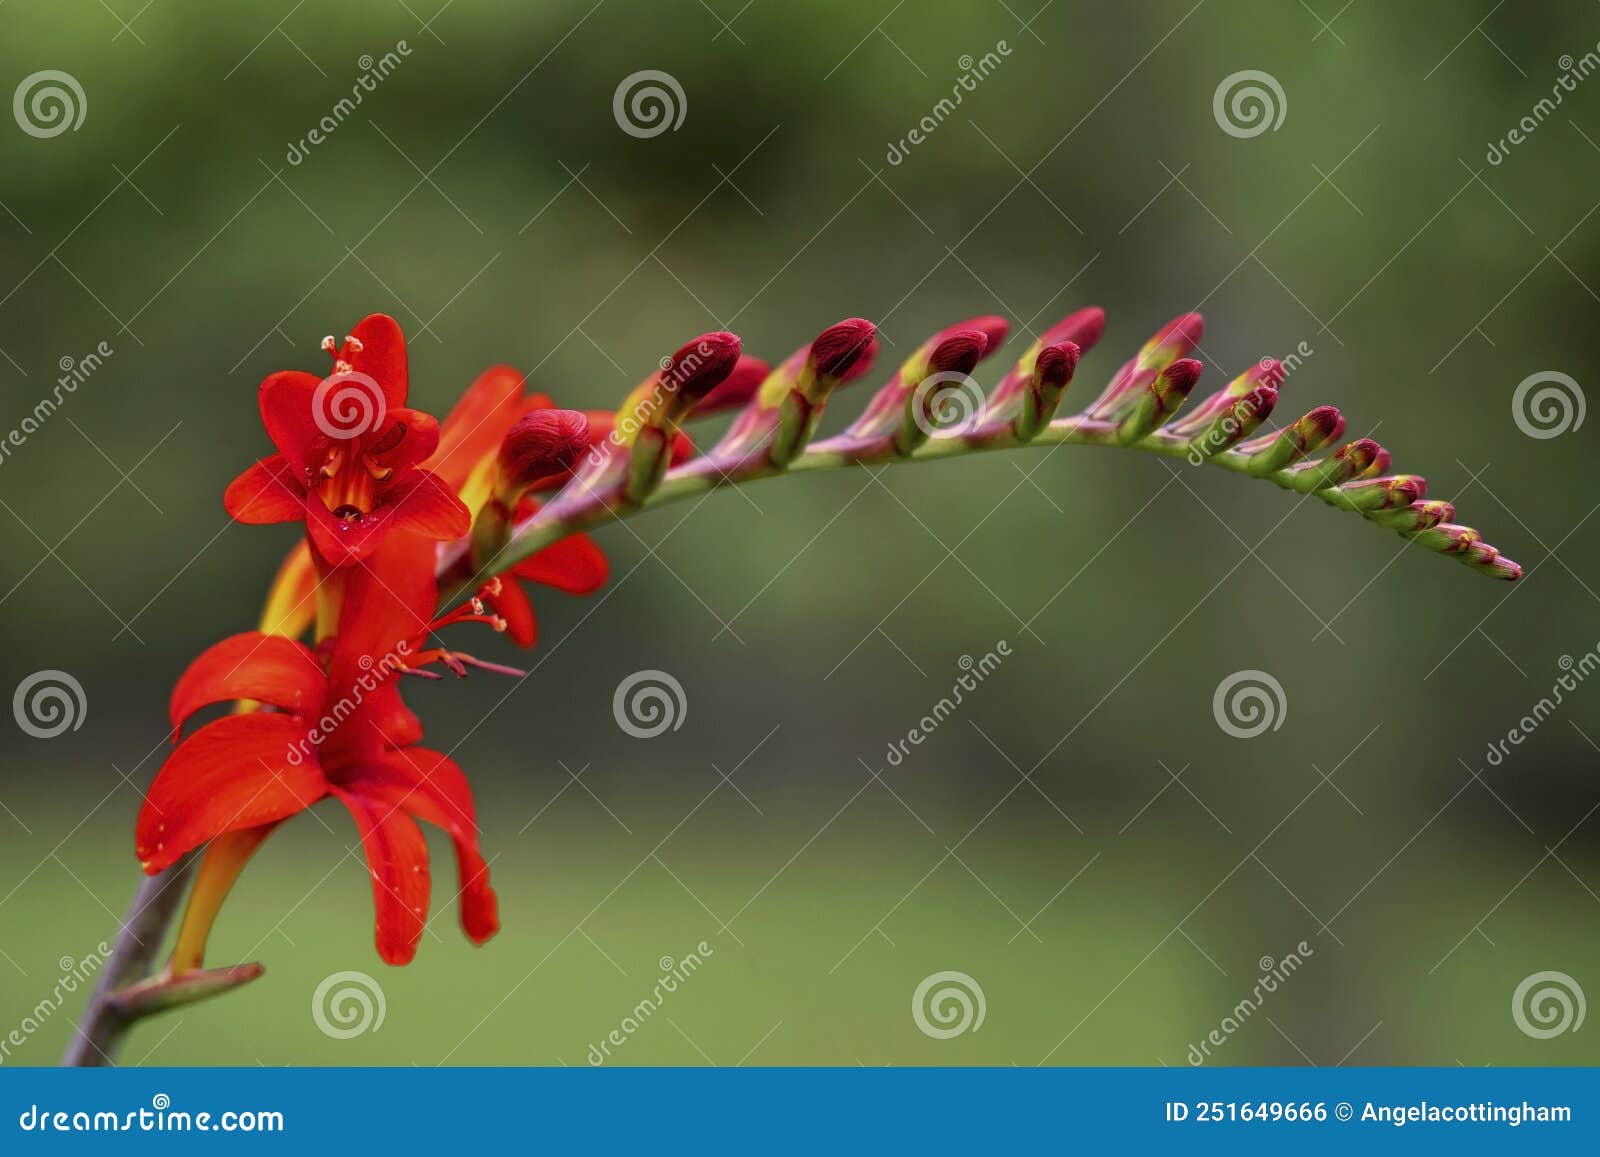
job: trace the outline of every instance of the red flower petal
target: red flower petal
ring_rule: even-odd
[[[378,511],[357,521],[345,521],[336,517],[317,496],[313,496],[306,503],[306,523],[308,535],[317,553],[331,566],[347,566],[361,561],[376,551],[389,527],[389,519]]]
[[[402,965],[411,962],[425,927],[430,885],[427,844],[421,831],[409,815],[386,800],[371,799],[356,791],[331,786],[328,791],[343,803],[357,823],[370,870],[376,914],[375,930],[378,953],[387,964]]]
[[[543,548],[513,567],[511,573],[519,577],[572,594],[589,594],[601,587],[609,577],[609,563],[604,554],[587,534],[577,533]]]
[[[192,849],[221,834],[272,822],[304,810],[325,794],[326,782],[301,720],[282,714],[255,713],[229,716],[207,724],[184,741],[169,756],[148,791],[136,825],[136,852],[147,873],[155,874]]]
[[[313,374],[292,370],[273,373],[264,380],[259,388],[258,403],[262,420],[268,434],[276,447],[303,478],[306,470],[320,466],[322,457],[315,448],[319,440],[326,440],[327,436],[316,424],[313,407],[313,399],[321,380]]]
[[[505,433],[516,419],[522,405],[523,375],[512,367],[500,365],[485,370],[460,398],[444,420],[437,452],[427,466],[453,489],[459,492],[477,467],[495,453]]]
[[[224,504],[227,513],[237,522],[249,524],[267,524],[302,520],[305,516],[306,489],[302,480],[303,475],[281,454],[274,454],[253,464],[232,481],[225,491]]]
[[[328,701],[348,700],[356,706],[322,743],[322,763],[331,768],[362,754],[414,743],[421,735],[421,724],[403,703],[396,685],[401,670],[418,650],[431,622],[438,595],[434,571],[434,543],[402,531],[388,536],[366,562],[350,571],[340,614],[340,621],[329,661]]]
[[[368,436],[363,447],[364,451],[377,466],[399,472],[407,471],[434,455],[440,440],[440,424],[431,414],[418,410],[402,408],[389,411],[376,432]]]
[[[377,382],[383,391],[388,408],[394,410],[404,406],[408,395],[407,355],[404,337],[398,322],[388,315],[372,314],[360,321],[350,335],[362,347],[358,350],[348,340],[341,349],[340,358],[351,366],[353,372],[369,376]]]
[[[533,606],[517,581],[508,575],[500,580],[499,593],[488,598],[494,609],[506,622],[508,636],[519,646],[532,647],[538,638],[537,619]]]
[[[367,672],[404,644],[410,649],[426,635],[439,597],[434,572],[435,548],[431,541],[403,532],[388,536],[364,566],[354,569],[348,578],[329,670],[336,695],[362,672]]]
[[[175,685],[170,700],[169,713],[175,736],[185,720],[206,705],[238,699],[259,700],[297,715],[308,715],[321,704],[328,682],[314,653],[302,643],[282,636],[253,631],[234,635],[209,647],[191,663]]]
[[[471,531],[471,513],[444,481],[429,472],[417,470],[398,478],[383,489],[380,495],[380,502],[392,527],[409,531],[434,540],[450,541],[465,535]]]
[[[458,765],[443,753],[423,748],[408,748],[352,770],[343,780],[347,788],[367,799],[399,808],[446,831],[452,837],[457,857],[461,923],[466,934],[475,943],[484,943],[500,929],[497,898],[489,882],[488,867],[481,854],[473,800],[468,780]]]

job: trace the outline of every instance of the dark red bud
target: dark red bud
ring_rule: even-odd
[[[1348,444],[1335,452],[1334,458],[1344,461],[1354,474],[1360,474],[1366,471],[1378,458],[1380,454],[1387,455],[1382,447],[1370,438],[1362,438]]]
[[[503,441],[499,453],[499,467],[503,477],[514,485],[526,487],[543,478],[569,469],[589,446],[590,428],[588,418],[582,412],[560,409],[540,409],[527,414],[514,424]]]
[[[706,334],[683,346],[670,358],[660,374],[660,382],[664,388],[691,398],[702,396],[722,382],[732,373],[740,358],[741,343],[737,336],[724,330]]]
[[[988,349],[988,336],[980,329],[969,329],[948,333],[928,356],[928,370],[929,374],[957,374],[963,376],[969,375]]]
[[[1071,379],[1081,355],[1081,348],[1072,341],[1064,341],[1058,344],[1046,345],[1038,354],[1035,361],[1035,370],[1046,387],[1060,389]]]
[[[1187,397],[1203,372],[1203,366],[1200,361],[1190,358],[1183,358],[1175,361],[1164,369],[1157,380],[1165,382],[1165,393],[1169,396]],[[1270,410],[1271,399],[1266,404]]]
[[[865,319],[853,318],[836,324],[823,331],[811,344],[809,357],[822,377],[845,380],[866,371],[864,364],[876,350],[876,327]],[[855,375],[850,372],[858,366],[863,366]]]
[[[1337,438],[1344,429],[1345,421],[1339,410],[1332,406],[1322,406],[1314,409],[1306,414],[1306,420],[1311,430],[1318,436],[1319,444],[1324,444]]]

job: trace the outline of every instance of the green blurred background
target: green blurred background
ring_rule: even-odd
[[[1584,686],[1498,767],[1484,754],[1598,639],[1593,424],[1537,440],[1512,421],[1511,393],[1530,373],[1561,371],[1589,389],[1600,276],[1600,79],[1582,83],[1498,166],[1484,156],[1600,37],[1595,4],[1146,2],[1139,5],[843,2],[340,3],[10,2],[0,9],[0,96],[43,68],[71,72],[88,99],[82,128],[42,140],[0,123],[0,427],[15,428],[72,360],[107,342],[115,354],[0,467],[5,688],[46,667],[70,671],[88,695],[82,728],[42,741],[6,724],[0,795],[0,1036],[113,929],[136,882],[132,817],[160,758],[166,693],[190,656],[250,624],[292,529],[229,526],[221,488],[266,447],[254,387],[273,368],[324,366],[316,344],[372,310],[395,313],[411,336],[413,403],[441,413],[482,366],[508,360],[565,404],[608,406],[692,334],[725,326],[774,359],[848,314],[882,321],[887,364],[944,323],[995,310],[1038,331],[1073,308],[1101,303],[1111,322],[1066,403],[1077,406],[1160,323],[1201,303],[1209,382],[1308,343],[1280,416],[1333,402],[1530,572],[1520,585],[1495,584],[1351,517],[1294,503],[1274,487],[1137,455],[1078,449],[772,482],[602,531],[615,574],[604,600],[545,596],[535,673],[511,694],[490,676],[411,688],[433,741],[473,776],[506,930],[476,950],[455,929],[447,848],[436,844],[435,919],[413,966],[386,970],[373,952],[369,889],[347,817],[325,807],[272,838],[221,915],[211,959],[266,963],[255,987],[140,1027],[125,1059],[156,1064],[577,1063],[654,988],[659,960],[711,946],[703,968],[614,1054],[626,1064],[1178,1064],[1303,939],[1314,952],[1209,1063],[1596,1063],[1600,1032],[1525,1036],[1510,1007],[1523,977],[1555,969],[1600,996],[1600,686]],[[682,728],[646,742],[621,733],[610,710],[618,681],[645,667],[672,672],[688,696]],[[381,1031],[331,1040],[310,1015],[317,983],[347,968],[376,976],[388,1008]],[[1288,704],[1280,728],[1240,741],[1213,720],[1213,689],[1241,668],[1271,672]],[[682,127],[646,140],[621,131],[611,101],[622,78],[646,68],[670,72],[685,92]],[[969,973],[986,997],[982,1030],[933,1040],[910,1015],[918,982],[944,969]],[[1285,91],[1284,123],[1249,139],[1219,128],[1212,94],[1240,69],[1268,70]],[[959,666],[1006,639],[1013,653],[955,717],[896,768],[883,755],[950,688]],[[285,155],[400,40],[411,55],[300,165]],[[1000,40],[1010,55],[900,164],[885,155]],[[68,1038],[79,994],[6,1062],[51,1064]]]

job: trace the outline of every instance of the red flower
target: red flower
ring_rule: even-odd
[[[386,531],[400,528],[436,541],[457,539],[470,530],[471,513],[443,480],[418,466],[433,455],[440,442],[440,425],[431,415],[405,407],[408,390],[405,343],[397,321],[376,313],[362,320],[341,347],[326,338],[323,345],[334,358],[333,374],[325,378],[294,369],[269,375],[258,390],[261,418],[278,452],[254,464],[231,483],[225,495],[225,507],[236,521],[257,524],[304,520],[312,546],[330,566],[346,565],[372,555]]]
[[[419,746],[421,724],[400,700],[396,677],[440,661],[461,672],[471,657],[424,647],[429,632],[458,621],[491,621],[478,601],[435,621],[434,551],[427,539],[411,534],[389,535],[351,579],[341,612],[339,634],[321,654],[286,637],[249,631],[213,645],[193,662],[174,688],[169,709],[176,737],[187,719],[207,706],[246,698],[276,709],[224,716],[200,727],[178,745],[155,777],[138,818],[135,848],[146,872],[154,875],[196,847],[211,841],[174,959],[175,971],[198,967],[205,938],[217,908],[249,856],[279,822],[332,795],[352,814],[362,839],[373,882],[378,952],[391,965],[412,959],[425,926],[430,884],[427,848],[416,819],[445,829],[456,846],[462,926],[472,942],[481,943],[498,931],[497,903],[479,847],[472,795],[462,770],[445,754]]]

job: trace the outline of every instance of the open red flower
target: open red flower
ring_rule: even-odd
[[[252,465],[230,484],[225,495],[225,507],[236,521],[255,524],[305,520],[311,544],[329,565],[345,565],[371,556],[386,532],[397,528],[435,540],[457,539],[469,531],[471,514],[445,481],[418,466],[433,455],[440,442],[440,424],[429,414],[405,407],[408,391],[406,347],[397,321],[376,313],[362,320],[341,346],[328,337],[323,345],[334,358],[333,372],[325,378],[295,370],[275,372],[262,382],[258,399],[262,420],[278,452]]]
[[[432,618],[437,592],[432,570],[434,552],[426,539],[403,533],[387,537],[367,564],[351,576],[337,636],[321,655],[298,641],[252,631],[218,642],[193,661],[174,689],[169,709],[176,739],[186,721],[205,707],[234,700],[253,700],[271,709],[216,718],[182,740],[158,772],[138,818],[135,849],[147,873],[156,874],[196,847],[211,842],[173,962],[177,971],[197,967],[213,915],[245,862],[277,824],[331,795],[350,812],[359,830],[373,881],[378,952],[387,963],[404,964],[413,957],[424,928],[431,889],[427,848],[417,819],[447,831],[456,850],[462,927],[473,942],[482,943],[498,930],[497,902],[479,846],[472,792],[460,767],[445,754],[418,745],[423,729],[399,697],[398,675],[442,662],[461,672],[469,657],[424,646],[429,632],[455,622],[492,620],[478,600],[437,620]]]

